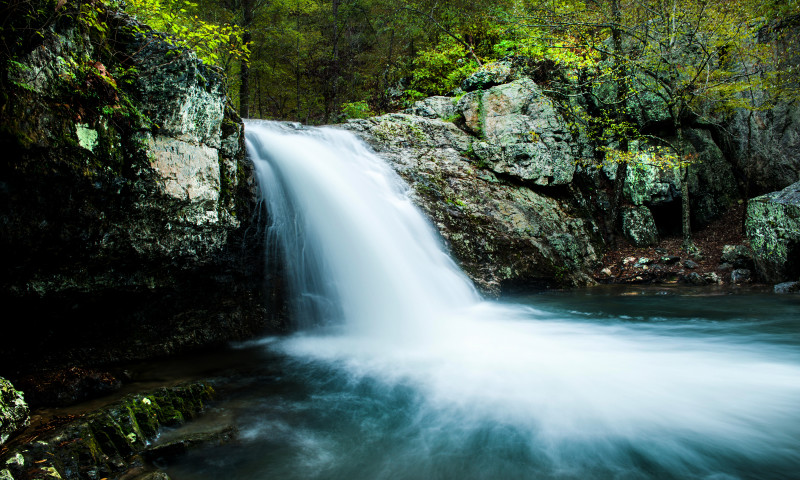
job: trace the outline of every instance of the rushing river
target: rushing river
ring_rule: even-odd
[[[293,295],[293,314],[307,328],[287,338],[271,338],[246,346],[259,352],[258,364],[230,377],[226,404],[219,406],[235,416],[241,438],[235,444],[195,452],[168,467],[173,479],[480,479],[797,478],[800,474],[800,304],[795,297],[747,295],[688,295],[689,291],[648,290],[643,295],[611,295],[603,289],[523,297],[501,303],[483,301],[443,249],[440,238],[407,197],[404,182],[351,135],[331,130],[302,130],[251,121],[247,126],[248,144],[272,218],[268,234],[276,256],[284,262]]]

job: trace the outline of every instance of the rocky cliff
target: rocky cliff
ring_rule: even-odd
[[[250,336],[265,328],[267,299],[262,287],[263,269],[259,236],[251,224],[258,210],[252,167],[244,153],[242,123],[228,105],[221,71],[201,63],[191,51],[174,46],[169,38],[111,10],[93,14],[91,23],[77,14],[82,2],[69,2],[39,27],[43,34],[19,41],[9,59],[3,59],[3,93],[0,108],[0,147],[6,160],[0,167],[0,264],[5,323],[0,342],[0,373],[15,374],[32,367],[86,362],[103,363],[166,354]]]
[[[433,219],[459,263],[483,291],[494,296],[518,286],[572,286],[593,283],[590,272],[598,266],[613,231],[610,210],[618,167],[593,163],[604,144],[569,122],[565,110],[518,65],[504,64],[489,67],[463,82],[468,92],[458,97],[433,97],[419,102],[402,114],[390,114],[365,120],[352,120],[341,127],[358,133],[410,183],[419,206]],[[652,246],[662,237],[680,234],[681,180],[675,169],[652,166],[647,160],[650,146],[640,141],[629,146],[643,160],[625,171],[622,205],[622,233],[636,246]],[[720,133],[704,124],[685,129],[682,148],[695,159],[688,176],[693,225],[698,228],[711,222],[742,198],[736,166],[730,162],[716,141]],[[641,106],[645,120],[658,115]]]

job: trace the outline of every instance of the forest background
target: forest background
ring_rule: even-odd
[[[638,76],[658,80],[649,87],[662,94],[669,81],[680,79],[675,92],[667,92],[690,106],[695,98],[715,96],[727,101],[755,89],[781,95],[781,85],[796,74],[794,67],[774,68],[789,53],[764,46],[772,25],[798,21],[800,1],[772,0],[374,0],[127,0],[126,10],[156,28],[175,34],[183,43],[197,50],[201,58],[226,70],[234,103],[243,117],[294,120],[309,124],[324,124],[402,109],[429,95],[459,95],[463,79],[501,59],[523,58],[549,80],[572,75],[571,81],[589,85]],[[622,80],[618,100],[648,87]],[[766,75],[780,69],[784,77]]]

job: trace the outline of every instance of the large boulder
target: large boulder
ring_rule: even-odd
[[[696,227],[706,225],[726,211],[739,197],[738,188],[732,167],[714,140],[710,131],[703,129],[687,129],[684,134],[683,150],[692,160],[689,170],[689,188],[692,220]],[[626,199],[636,206],[659,207],[674,214],[673,219],[661,219],[662,224],[679,225],[680,220],[681,184],[681,177],[676,167],[652,161],[653,150],[651,146],[633,143],[631,148],[639,148],[640,152],[636,162],[632,162],[626,170],[627,174],[624,189]],[[610,170],[611,176],[615,175],[615,170]]]
[[[114,361],[159,355],[250,336],[265,326],[260,240],[248,223],[258,207],[252,166],[245,156],[242,123],[228,105],[222,71],[201,62],[192,51],[174,45],[169,38],[119,13],[108,11],[96,14],[108,29],[85,28],[66,13],[79,6],[70,0],[42,28],[42,40],[17,50],[5,66],[9,74],[0,103],[0,145],[6,160],[0,167],[0,291],[8,316],[0,347],[0,374],[27,369],[32,365]]]
[[[365,120],[353,120],[340,127],[352,131],[369,143],[412,187],[414,200],[432,220],[447,242],[452,253],[465,271],[486,294],[495,295],[521,284],[554,285],[575,285],[591,283],[587,273],[598,261],[601,242],[597,225],[583,209],[581,193],[575,191],[567,198],[552,196],[498,176],[491,168],[481,168],[480,161],[469,161],[474,138],[451,123],[404,114],[390,114]]]
[[[0,445],[4,443],[13,434],[28,425],[29,421],[29,409],[21,392],[17,391],[9,381],[0,376]]]
[[[624,208],[622,215],[622,223],[623,233],[628,240],[636,247],[645,247],[650,246],[656,243],[658,239],[658,232],[655,222],[649,209],[643,206]]]
[[[800,182],[796,182],[782,190],[751,199],[748,203],[745,228],[754,256],[755,263],[762,277],[774,283],[800,278]]]
[[[523,79],[466,94],[459,100],[457,108],[462,114],[466,129],[481,139],[473,144],[473,152],[482,165],[501,175],[507,175],[519,180],[543,186],[570,184],[576,167],[571,145],[572,137],[562,116],[557,112],[553,103],[530,78]]]

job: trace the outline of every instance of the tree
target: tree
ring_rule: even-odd
[[[591,49],[610,61],[598,62],[593,66],[595,79],[601,77],[610,69],[616,78],[622,78],[620,74],[628,73],[629,90],[617,89],[613,102],[618,106],[624,105],[630,117],[632,108],[662,108],[669,128],[659,124],[643,125],[637,135],[669,148],[676,161],[660,162],[666,168],[678,168],[681,177],[682,229],[685,250],[693,250],[690,220],[689,177],[692,159],[685,149],[684,128],[699,119],[714,120],[710,114],[716,108],[735,103],[737,107],[751,107],[742,94],[763,74],[765,65],[770,63],[763,44],[758,42],[758,29],[764,22],[756,17],[758,4],[747,0],[589,0],[556,4],[558,8],[532,8],[526,18],[528,25],[549,30],[552,39],[574,39],[572,48]],[[610,155],[615,160],[636,158],[630,155]],[[613,118],[620,122],[619,114]]]

